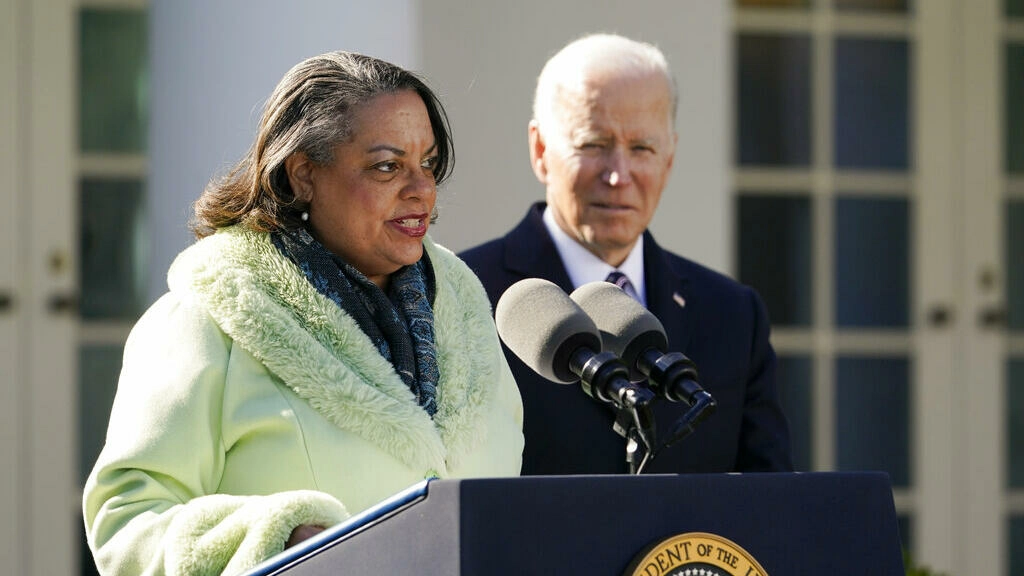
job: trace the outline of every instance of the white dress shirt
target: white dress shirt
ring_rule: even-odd
[[[590,252],[557,225],[551,207],[546,207],[543,214],[543,221],[554,243],[574,288],[595,281],[604,281],[610,272],[618,270],[628,277],[635,292],[629,294],[646,307],[646,295],[644,275],[643,242],[642,237],[639,238],[624,262],[616,269]]]

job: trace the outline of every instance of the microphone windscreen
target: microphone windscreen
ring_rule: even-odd
[[[617,355],[630,370],[630,379],[638,382],[646,377],[637,368],[637,360],[642,351],[653,348],[663,352],[667,347],[667,337],[660,321],[637,301],[631,297],[616,285],[603,281],[596,281],[580,286],[570,296],[593,321],[599,329],[604,351],[609,351]]]
[[[583,345],[596,353],[601,349],[600,335],[594,323],[569,297],[562,289],[549,281],[537,278],[529,278],[517,282],[508,288],[500,298],[495,309],[495,319],[498,333],[505,345],[529,367],[548,380],[568,384],[578,381],[579,377],[570,370],[570,356]]]

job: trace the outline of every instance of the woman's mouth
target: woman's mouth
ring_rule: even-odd
[[[426,233],[427,227],[427,215],[410,215],[391,220],[391,223],[402,233],[414,237],[421,237]]]

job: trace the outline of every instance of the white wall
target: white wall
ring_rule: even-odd
[[[27,273],[19,274],[19,221],[23,220],[17,192],[24,180],[19,169],[21,157],[18,152],[24,139],[19,123],[25,104],[20,96],[20,87],[25,80],[22,63],[26,58],[23,51],[24,40],[20,18],[21,3],[15,0],[0,0],[0,38],[4,39],[0,53],[0,292],[12,299],[13,303],[5,309],[0,309],[0,366],[3,372],[0,376],[0,461],[6,462],[9,471],[0,476],[0,563],[12,573],[25,574],[26,541],[23,520],[27,514],[23,502],[28,491],[24,479],[24,424],[21,416],[25,411],[24,394],[20,392],[26,368],[21,360],[26,353],[19,335],[20,315],[16,306],[23,297],[24,281],[19,282]]]
[[[273,0],[153,0],[151,6],[151,122],[150,126],[148,211],[151,233],[149,291],[151,299],[166,291],[166,270],[176,254],[193,240],[186,227],[191,214],[191,205],[214,175],[222,172],[240,159],[252,142],[264,102],[285,72],[301,60],[328,51],[341,49],[363,52],[414,69],[418,67],[418,3],[414,0],[374,0],[370,2],[340,2],[332,0],[294,0],[286,3]]]
[[[503,233],[521,219],[529,204],[544,197],[544,191],[529,167],[527,136],[535,80],[547,58],[569,41],[588,32],[615,32],[657,44],[665,53],[677,77],[681,95],[677,127],[680,137],[673,173],[651,228],[661,244],[723,271],[731,262],[729,187],[730,99],[728,88],[730,76],[728,2],[701,0],[635,0],[630,2],[587,0],[519,0],[515,2],[490,2],[475,0],[431,0],[423,10],[423,73],[442,98],[452,122],[456,149],[455,175],[439,195],[440,220],[430,233],[435,239],[457,251]]]
[[[581,0],[521,0],[513,3],[475,0],[376,0],[369,2],[238,0],[153,0],[151,11],[152,56],[149,209],[152,238],[149,282],[152,299],[164,291],[166,270],[175,255],[192,240],[187,228],[191,204],[211,178],[239,159],[252,141],[263,102],[286,70],[305,57],[336,49],[358,50],[421,72],[440,96],[452,121],[456,150],[455,174],[440,194],[441,221],[431,230],[433,238],[455,250],[465,248],[505,232],[522,217],[529,203],[544,196],[529,167],[526,132],[535,78],[547,57],[570,40],[586,32],[613,31],[655,43],[666,53],[679,81],[681,93],[678,127],[680,137],[674,171],[652,227],[661,244],[724,271],[730,262],[729,205],[728,4],[702,0],[636,0],[632,2]]]

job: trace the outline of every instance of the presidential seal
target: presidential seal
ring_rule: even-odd
[[[655,543],[641,551],[627,568],[623,576],[768,576],[758,562],[748,553],[732,541],[714,534],[698,532],[693,532],[673,536]]]

